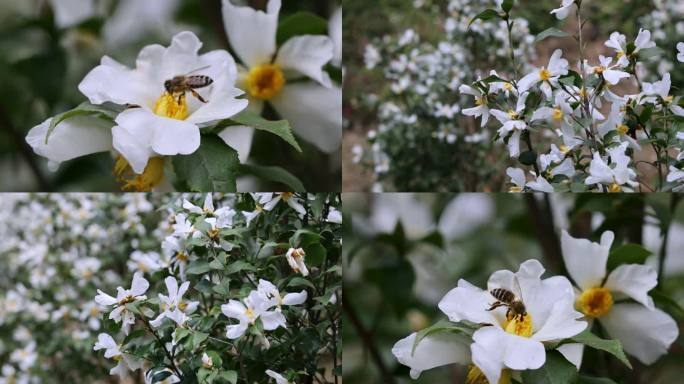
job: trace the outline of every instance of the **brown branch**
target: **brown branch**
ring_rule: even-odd
[[[368,331],[366,329],[358,316],[354,308],[347,299],[347,295],[343,293],[342,298],[343,304],[343,310],[346,312],[349,319],[356,330],[359,336],[370,353],[372,359],[382,374],[383,380],[386,384],[394,384],[395,380],[383,361],[377,346],[375,344],[372,334]]]
[[[551,208],[550,198],[548,194],[544,194],[543,204],[541,206],[533,194],[525,194],[525,201],[531,221],[533,225],[535,233],[541,246],[543,255],[553,270],[557,272],[562,272],[564,268],[562,259],[562,255],[559,240],[555,230]]]

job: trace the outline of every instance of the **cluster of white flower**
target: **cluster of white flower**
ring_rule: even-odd
[[[677,62],[684,62],[684,45],[681,41],[684,34],[684,6],[681,2],[662,0],[654,0],[653,3],[654,10],[650,13],[639,20],[640,24],[652,32],[652,36],[657,45],[668,50],[676,47],[678,52],[677,57],[677,61],[672,60],[671,56],[665,54],[657,60],[656,72],[661,76],[668,72],[672,73],[674,79],[680,81],[684,80],[684,70]]]
[[[78,89],[92,104],[87,108],[49,119],[32,129],[25,138],[37,154],[46,158],[54,170],[61,162],[98,152],[113,152],[116,157],[114,172],[125,190],[149,191],[165,182],[169,190],[172,183],[164,179],[165,165],[172,156],[194,154],[200,147],[201,133],[247,109],[261,114],[265,101],[271,103],[281,116],[290,122],[295,132],[324,152],[331,153],[339,148],[341,137],[341,88],[333,82],[324,68],[330,62],[341,66],[341,16],[333,16],[329,35],[304,35],[291,37],[280,46],[275,45],[281,0],[269,0],[266,12],[232,4],[230,0],[223,0],[223,18],[228,39],[242,64],[238,65],[226,50],[216,50],[199,55],[203,44],[193,32],[186,31],[176,34],[168,47],[149,45],[140,50],[135,68],[131,69],[107,56],[81,82]],[[245,162],[249,156],[254,130],[253,126],[233,124],[217,132],[218,137],[237,151],[241,162]]]
[[[0,341],[0,360],[4,361],[0,382],[38,382],[50,374],[65,378],[70,367],[86,362],[81,352],[88,351],[87,345],[101,327],[101,320],[105,307],[92,300],[84,299],[96,286],[118,284],[122,281],[121,270],[112,266],[125,265],[130,255],[147,249],[144,245],[156,230],[142,223],[155,215],[151,202],[143,195],[56,194],[46,195],[15,194],[3,196],[0,200],[0,233],[3,239],[0,254],[4,266],[0,276],[0,327],[5,335],[12,335]],[[52,354],[62,359],[59,367],[55,366]],[[80,353],[68,353],[69,348]],[[90,374],[97,375],[99,371],[93,370]]]
[[[452,363],[470,365],[466,382],[471,383],[487,382],[491,383],[510,382],[511,377],[518,379],[521,371],[542,368],[550,351],[556,350],[579,369],[582,359],[584,346],[576,336],[590,328],[594,321],[599,321],[609,337],[620,340],[625,351],[645,364],[651,364],[664,354],[679,334],[677,324],[669,315],[654,306],[653,300],[647,293],[657,285],[657,274],[652,267],[638,264],[621,264],[608,273],[606,265],[614,236],[612,232],[604,232],[599,243],[572,237],[564,230],[561,240],[563,259],[570,276],[574,280],[576,287],[563,275],[541,279],[545,270],[537,260],[529,260],[521,264],[518,272],[503,270],[494,272],[489,278],[486,291],[460,279],[457,287],[448,292],[438,304],[451,323],[440,325],[447,333],[414,333],[396,343],[392,351],[399,362],[411,368],[411,376],[415,379],[425,370]]]
[[[513,183],[512,191],[534,190],[543,192],[588,190],[617,192],[621,191],[681,189],[683,179],[680,169],[682,136],[679,132],[679,121],[684,115],[684,109],[679,104],[681,98],[671,94],[671,75],[666,73],[657,81],[651,83],[641,81],[638,75],[640,63],[658,51],[649,31],[641,29],[633,42],[618,32],[612,33],[604,45],[614,51],[615,58],[599,55],[596,65],[585,59],[582,40],[582,1],[567,0],[557,9],[551,12],[564,19],[570,11],[576,11],[579,25],[577,39],[580,43],[580,62],[574,67],[564,57],[560,48],[554,52],[547,65],[528,71],[525,77],[508,79],[495,75],[480,79],[470,86],[460,86],[461,93],[475,96],[476,107],[462,111],[464,115],[480,117],[484,127],[493,115],[498,122],[497,140],[506,144],[511,158],[517,159],[522,164],[534,168],[529,172],[534,182],[527,182],[526,172],[516,167],[506,170]],[[638,86],[638,93],[618,95],[616,86],[623,83]],[[641,147],[645,146],[657,157],[655,162],[644,161],[648,154]],[[651,184],[646,171],[657,174],[657,180]],[[641,163],[653,169],[636,168]],[[565,32],[551,31],[555,34],[569,35]],[[547,145],[550,150],[544,151],[539,148]]]
[[[487,8],[481,1],[463,0],[451,0],[446,5],[429,7],[423,2],[414,2],[415,6],[424,12],[431,12],[430,17],[440,20],[445,35],[437,42],[424,39],[414,29],[408,29],[397,36],[385,36],[366,46],[365,61],[367,69],[374,70],[379,67],[389,87],[379,95],[371,94],[367,103],[378,109],[378,127],[367,134],[372,149],[364,156],[363,147],[357,145],[353,149],[357,163],[363,161],[372,166],[378,180],[397,185],[396,178],[401,177],[396,169],[409,167],[404,165],[406,152],[413,152],[413,156],[440,157],[436,152],[442,147],[451,154],[455,145],[465,144],[490,148],[488,131],[483,132],[457,116],[468,103],[468,98],[457,94],[459,87],[487,74],[481,69],[484,62],[493,65],[501,64],[510,53],[507,33],[501,33],[501,27],[505,28],[505,22],[496,25],[479,21],[470,25],[471,16]],[[515,19],[511,29],[517,43],[513,55],[534,58],[532,46],[533,37],[529,32],[527,20]],[[374,187],[379,192],[382,188],[382,182]]]

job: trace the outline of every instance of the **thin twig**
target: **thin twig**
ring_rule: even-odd
[[[553,217],[551,211],[551,206],[550,199],[548,194],[544,194],[544,208],[540,206],[534,194],[525,194],[525,202],[527,206],[530,218],[541,247],[544,256],[555,271],[562,271],[563,267],[563,263],[561,259],[561,253],[560,242],[554,229]]]

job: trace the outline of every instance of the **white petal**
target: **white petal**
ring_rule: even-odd
[[[141,273],[136,273],[133,278],[130,293],[133,296],[139,296],[145,293],[149,287],[149,282],[143,277]]]
[[[669,347],[676,339],[679,333],[677,325],[669,315],[659,309],[650,310],[639,304],[622,303],[614,305],[609,313],[599,319],[609,335],[621,341],[626,352],[636,357],[644,364],[650,364],[654,362],[662,355],[666,353]]]
[[[82,156],[94,153],[112,150],[112,137],[111,132],[112,124],[99,119],[84,117],[75,117],[65,120],[56,126],[46,144],[46,135],[52,118],[31,129],[27,135],[26,140],[38,155],[45,157],[49,160],[58,163]]]
[[[489,196],[480,194],[462,194],[452,199],[442,212],[439,222],[439,231],[446,239],[453,239],[459,237],[468,233],[492,219],[495,211],[494,202]]]
[[[286,328],[286,320],[283,314],[279,311],[269,311],[261,314],[260,318],[263,324],[264,330],[274,330],[281,326]]]
[[[571,292],[567,292],[566,294],[552,304],[551,308],[540,329],[536,331],[532,337],[536,340],[545,341],[559,340],[575,336],[588,327],[587,321],[577,321],[583,317],[583,314],[574,310],[574,296]],[[566,280],[563,276],[556,276]],[[547,282],[553,278],[544,280]],[[549,296],[553,299],[553,294]],[[533,315],[533,321],[535,320]]]
[[[232,58],[226,51],[219,51],[215,54],[210,52],[215,58],[211,60],[219,60],[221,65],[216,64],[216,61],[212,62],[210,69],[214,70],[219,69],[219,74],[213,76],[208,73],[202,73],[213,78],[214,82],[211,88],[211,93],[204,97],[207,103],[202,103],[190,114],[186,120],[188,122],[199,124],[211,122],[230,118],[248,107],[248,101],[245,99],[238,99],[244,92],[235,87],[235,65]],[[223,59],[216,59],[217,55]],[[202,58],[199,63],[202,64]],[[202,93],[200,89],[198,92]]]
[[[276,384],[288,384],[288,381],[280,374],[271,370],[266,370],[265,372],[268,376],[273,378],[276,382]]]
[[[323,66],[329,62],[333,56],[333,44],[329,37],[317,35],[307,35],[290,38],[280,49],[277,56],[276,63],[286,70],[294,70],[313,79],[326,87],[331,87],[331,82],[329,76],[323,70]]]
[[[333,64],[337,66],[341,66],[342,60],[342,38],[343,34],[342,13],[342,7],[338,7],[331,17],[329,23],[328,27],[329,31],[329,35],[333,41],[334,47]]]
[[[246,308],[242,303],[236,300],[230,300],[228,304],[221,305],[221,310],[224,315],[231,318],[241,318],[245,314]]]
[[[198,53],[203,44],[193,32],[187,31],[179,33],[173,37],[170,45],[164,52],[162,57],[161,66],[156,72],[162,81],[158,81],[158,86],[162,86],[164,80],[170,79],[178,75],[184,75],[200,68],[206,63],[199,63]],[[157,89],[157,94],[160,94],[159,89]]]
[[[342,127],[342,91],[339,87],[326,88],[314,83],[297,83],[286,85],[280,93],[270,101],[277,111],[289,122],[296,133],[306,140],[312,143],[322,151],[330,153],[338,149],[341,143]]]
[[[254,132],[254,128],[242,125],[236,125],[234,126],[230,126],[222,130],[218,135],[225,143],[238,152],[239,159],[241,163],[245,163],[249,157],[251,150],[252,143]]]
[[[604,286],[612,291],[623,293],[650,309],[654,309],[653,299],[647,293],[657,285],[657,272],[650,266],[635,264],[629,264],[627,265],[621,265],[616,268],[610,273]]]
[[[606,276],[606,263],[614,237],[613,232],[609,231],[604,232],[601,237],[601,243],[593,243],[586,239],[576,239],[572,237],[564,230],[561,237],[561,246],[563,255],[563,259],[568,272],[578,286],[581,290],[600,286],[604,277]]]
[[[168,293],[169,293],[169,297],[174,298],[178,296],[178,284],[175,278],[171,276],[169,276],[164,280]]]
[[[101,64],[89,72],[79,85],[78,89],[82,93],[94,104],[102,104],[106,102],[111,102],[122,105],[127,104],[133,104],[143,106],[148,106],[154,102],[160,93],[154,86],[150,84],[150,80],[142,72],[138,72],[130,69],[105,56],[102,59]]]
[[[281,0],[269,0],[266,13],[254,9],[250,7],[232,5],[231,0],[223,0],[223,17],[225,29],[232,48],[247,66],[252,67],[271,62],[273,55],[276,51],[276,33]]]
[[[567,343],[569,344],[564,344],[557,348],[560,353],[579,370],[581,365],[583,354],[584,348],[584,344],[574,343]]]
[[[283,304],[286,305],[297,305],[301,304],[305,302],[307,298],[307,292],[304,290],[300,291],[302,292],[296,293],[289,293],[284,296],[283,300]]]
[[[486,323],[494,325],[498,325],[504,320],[501,318],[497,318],[497,312],[487,310],[494,301],[492,296],[487,292],[462,279],[458,281],[458,286],[447,293],[438,304],[439,309],[449,317],[449,320],[456,322],[463,320],[467,320],[476,323]]]
[[[539,368],[544,364],[546,354],[542,343],[531,339],[511,334],[499,328],[493,327],[485,327],[480,329],[473,334],[473,339],[474,343],[471,347],[472,357],[474,363],[486,376],[490,383],[497,383],[502,369],[506,367],[516,370],[535,369]]]
[[[248,323],[246,322],[240,322],[239,324],[226,326],[228,327],[227,328],[226,337],[230,339],[236,339],[240,337],[244,334],[248,327]]]
[[[445,333],[426,337],[419,342],[414,351],[413,348],[417,334],[413,333],[407,337],[398,341],[392,348],[392,353],[400,363],[411,368],[410,374],[413,379],[417,379],[422,371],[449,364],[455,363],[468,364],[470,352],[466,343],[462,338],[454,334]]]
[[[101,305],[105,305],[106,306],[115,304],[118,302],[117,299],[109,295],[98,289],[98,291],[97,289],[98,295],[94,298],[95,302]]]
[[[95,16],[96,10],[93,0],[51,0],[56,25],[62,28],[73,26],[82,22],[91,17]]]

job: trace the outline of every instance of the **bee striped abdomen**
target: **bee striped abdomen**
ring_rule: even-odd
[[[195,75],[193,76],[188,76],[186,82],[187,85],[191,88],[202,88],[210,85],[213,83],[213,79],[208,76],[200,75]]]
[[[509,304],[515,300],[515,296],[514,293],[508,290],[501,288],[497,288],[492,290],[491,289],[490,293],[493,297],[502,302]]]

